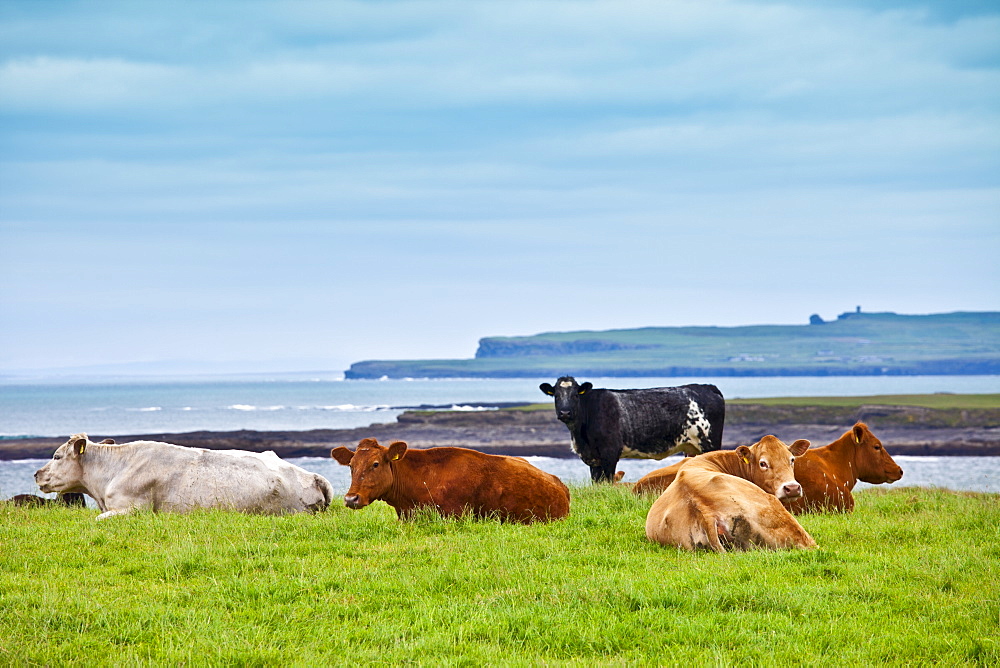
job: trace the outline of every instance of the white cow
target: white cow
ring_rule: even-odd
[[[282,460],[273,452],[258,453],[236,450],[208,450],[152,441],[138,441],[116,445],[92,443],[85,434],[76,434],[56,450],[51,460],[35,473],[35,480],[43,492],[83,492],[93,497],[102,511],[98,520],[144,508],[160,511],[184,512],[194,508],[224,508],[252,513],[275,514],[325,510],[333,497],[332,487],[326,479]]]

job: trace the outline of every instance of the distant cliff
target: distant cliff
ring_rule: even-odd
[[[767,376],[1000,374],[1000,312],[965,312],[925,315],[903,315],[892,313],[864,313],[859,310],[842,314],[835,321],[825,322],[815,315],[804,325],[760,325],[733,327],[656,327],[600,331],[553,332],[521,337],[488,337],[481,339],[474,359],[428,360],[373,360],[354,363],[344,375],[348,378],[459,377],[545,377],[566,374],[596,376]]]

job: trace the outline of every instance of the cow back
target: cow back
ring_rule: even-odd
[[[815,547],[815,542],[775,497],[748,481],[732,475],[694,467],[685,467],[678,472],[674,481],[654,502],[646,517],[646,536],[653,542],[689,550],[708,549],[718,552],[757,547],[771,549],[806,548]]]
[[[392,463],[394,480],[392,490],[381,498],[398,510],[401,516],[409,515],[418,507],[432,507],[445,516],[460,515],[470,512],[479,517],[495,517],[502,520],[528,523],[537,520],[560,519],[569,513],[569,491],[559,478],[537,468],[522,458],[487,454],[465,448],[439,447],[426,449],[409,449],[405,457]]]
[[[684,386],[626,390],[593,390],[584,397],[583,405],[587,407],[583,421],[588,427],[587,434],[598,434],[605,439],[619,438],[624,456],[661,458],[680,449],[679,444],[691,442],[692,446],[686,450],[690,455],[721,449],[725,407],[721,393],[712,385],[693,384]]]

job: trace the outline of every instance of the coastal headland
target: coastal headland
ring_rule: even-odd
[[[551,332],[526,336],[481,338],[474,359],[368,360],[353,363],[344,376],[349,379],[410,378],[520,378],[557,377],[572,369],[576,377],[706,377],[959,375],[1000,375],[1000,312],[963,312],[920,315],[856,311],[842,314],[828,323],[815,315],[802,325],[755,325],[732,327],[648,327],[618,330]]]
[[[567,428],[555,418],[551,405],[508,405],[496,410],[406,410],[393,422],[351,429],[320,429],[304,431],[266,431],[194,432],[123,435],[89,434],[96,441],[111,435],[119,443],[135,440],[159,440],[192,447],[215,449],[272,450],[282,457],[328,457],[331,448],[342,445],[353,448],[362,438],[375,438],[384,444],[396,440],[406,441],[411,447],[460,446],[495,454],[523,456],[573,457]],[[992,400],[981,407],[957,407],[931,408],[926,406],[847,402],[843,406],[830,401],[816,406],[771,399],[757,403],[746,400],[728,403],[723,445],[726,449],[755,442],[768,433],[788,441],[806,437],[816,446],[829,444],[859,420],[867,423],[892,455],[1000,456],[1000,410]],[[69,434],[60,437],[0,439],[0,460],[49,458],[56,447],[66,440]]]

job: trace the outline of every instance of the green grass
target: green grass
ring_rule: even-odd
[[[997,665],[1000,661],[1000,496],[907,488],[861,492],[852,515],[806,516],[802,521],[821,547],[807,552],[683,553],[646,542],[642,527],[649,502],[619,488],[574,488],[571,517],[557,523],[522,526],[424,516],[402,524],[382,502],[359,512],[337,507],[317,516],[262,517],[216,512],[175,515],[146,513],[95,524],[92,509],[0,507],[0,665],[196,664],[367,665],[633,665],[716,664],[807,665],[890,664]]]
[[[958,394],[944,393],[940,394],[852,396],[830,397],[792,397],[727,399],[727,404],[768,405],[852,407],[853,408],[865,405],[908,406],[938,409],[1000,409],[1000,394]]]

